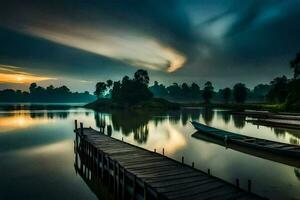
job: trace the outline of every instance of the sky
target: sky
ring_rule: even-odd
[[[292,76],[292,71],[289,67],[289,63],[300,50],[300,1],[296,0],[157,0],[65,0],[58,1],[52,0],[2,0],[0,8],[0,89],[7,88],[26,89],[31,82],[37,82],[39,86],[52,84],[56,86],[64,84],[73,90],[82,91],[86,90],[93,91],[96,81],[104,81],[108,79],[117,80],[126,75],[131,76],[138,69],[146,69],[149,73],[151,82],[156,80],[165,84],[180,83],[185,82],[189,83],[196,82],[201,86],[207,81],[211,81],[216,88],[230,87],[239,82],[245,83],[249,88],[261,83],[269,83],[274,77],[283,75]]]

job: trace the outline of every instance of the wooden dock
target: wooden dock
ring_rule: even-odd
[[[83,128],[82,122],[78,129],[76,120],[75,125],[76,140],[75,138],[75,169],[85,176],[86,182],[89,180],[99,180],[103,184],[107,185],[111,189],[114,199],[139,199],[150,200],[154,199],[165,200],[169,199],[180,200],[215,199],[263,199],[257,195],[244,191],[239,188],[239,180],[236,181],[236,186],[198,170],[191,166],[184,164],[184,158],[181,163],[158,153],[149,151],[141,148],[110,137],[91,128]],[[248,182],[248,190],[251,190],[251,182]]]

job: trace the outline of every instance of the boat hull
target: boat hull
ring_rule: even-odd
[[[196,130],[208,136],[222,141],[227,144],[234,144],[246,147],[268,152],[279,155],[291,157],[300,158],[300,146],[283,143],[272,141],[256,138],[242,135],[225,131],[204,125],[197,122],[192,122],[192,123]],[[274,148],[274,146],[277,146],[278,148]],[[254,142],[249,142],[252,141]],[[287,150],[290,149],[292,150]]]

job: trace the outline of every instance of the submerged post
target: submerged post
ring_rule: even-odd
[[[162,154],[164,155],[164,147],[162,150]]]
[[[211,172],[209,168],[208,169],[208,175],[211,175]]]
[[[239,179],[236,179],[236,185],[239,189],[240,186]]]
[[[184,156],[182,156],[182,164],[184,164]]]
[[[75,150],[77,153],[78,143],[78,136],[77,127],[78,129],[77,124],[77,120],[75,120],[75,132],[74,130],[75,134]],[[76,156],[77,158],[77,155]]]
[[[252,183],[251,180],[248,180],[248,192],[251,193],[251,187]]]
[[[192,162],[192,168],[194,168],[194,162]]]
[[[83,135],[83,123],[81,121],[80,126],[80,134]]]
[[[107,127],[107,135],[110,136],[112,135],[112,127],[113,126],[109,125]]]
[[[76,119],[75,121],[75,132],[76,132],[78,127],[76,126],[78,126],[77,121]]]

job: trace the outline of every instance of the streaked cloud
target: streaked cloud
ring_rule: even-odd
[[[41,76],[29,73],[22,71],[22,69],[18,67],[6,65],[1,65],[0,63],[0,83],[21,83],[19,84],[30,83],[35,82],[49,80],[54,79],[56,78],[45,77],[47,76]]]
[[[54,42],[96,54],[98,54],[109,58],[118,60],[127,64],[138,67],[148,68],[154,70],[159,70],[169,72],[173,72],[182,67],[186,61],[186,57],[178,52],[177,50],[164,45],[154,38],[149,37],[132,32],[126,32],[125,30],[111,29],[107,29],[106,27],[96,28],[80,26],[77,24],[63,23],[59,25],[48,23],[45,27],[34,24],[25,26],[22,31],[28,34]]]

